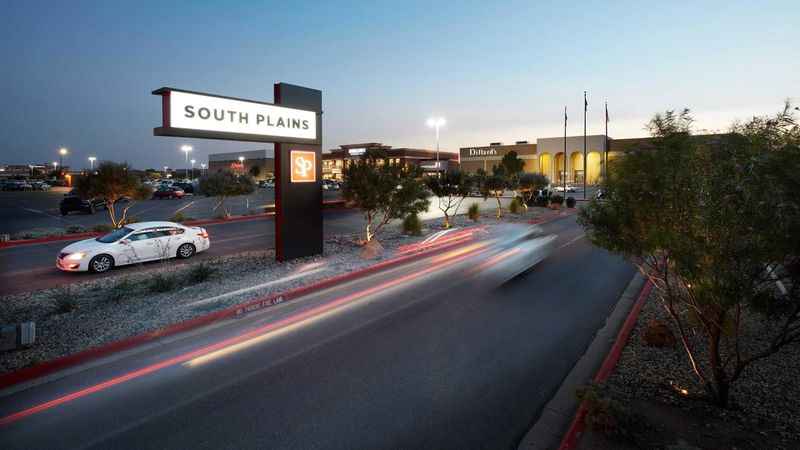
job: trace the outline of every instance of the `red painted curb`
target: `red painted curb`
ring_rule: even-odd
[[[361,277],[376,272],[439,253],[463,244],[463,239],[435,248],[383,261],[356,271],[348,272],[330,277],[313,284],[270,295],[205,315],[174,324],[158,329],[62,357],[33,366],[20,369],[16,371],[0,375],[0,389],[33,379],[113,353],[129,349],[153,340],[208,325],[221,320],[245,314],[281,303]]]
[[[40,238],[26,239],[0,242],[0,249],[26,245],[81,239],[99,236],[104,233],[92,232],[83,232],[81,233],[64,234],[55,236],[49,236]],[[203,219],[187,221],[182,224],[189,226],[210,225],[260,219],[274,215],[273,211],[259,214],[232,216],[226,219]],[[346,209],[344,200],[323,201],[323,209]]]
[[[626,344],[631,332],[635,325],[639,314],[653,287],[651,282],[647,280],[641,289],[638,297],[619,332],[613,345],[593,380],[596,383],[601,383],[606,381],[614,369]],[[580,405],[570,425],[559,446],[559,450],[572,450],[577,446],[578,440],[585,427],[585,420],[588,409],[588,405],[585,400]]]

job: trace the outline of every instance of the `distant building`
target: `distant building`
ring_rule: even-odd
[[[241,174],[252,174],[254,171],[258,173],[254,178],[261,180],[274,177],[274,150],[270,149],[248,151],[210,154],[208,157],[208,173],[214,173],[224,171],[229,171]],[[244,158],[240,163],[240,157]],[[253,169],[255,167],[259,168],[257,170]]]
[[[386,160],[389,164],[412,165],[420,167],[427,172],[442,171],[457,164],[457,154],[443,151],[439,151],[439,161],[437,165],[436,150],[407,148],[395,148],[381,143],[374,142],[342,145],[337,149],[332,149],[323,154],[323,179],[341,180],[344,168],[352,161],[360,159],[367,151],[376,150],[383,151],[386,155]]]

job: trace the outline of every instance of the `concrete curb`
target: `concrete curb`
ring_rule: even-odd
[[[449,250],[463,244],[463,239],[454,242],[376,263],[362,269],[333,276],[312,284],[259,298],[221,310],[151,331],[41,363],[37,365],[0,375],[0,390],[82,364],[92,360],[136,347],[154,340],[206,326],[227,319],[243,315],[289,301],[363,276],[430,256]]]
[[[82,232],[37,238],[16,240],[0,242],[0,249],[15,247],[19,246],[81,239],[99,236],[104,233],[94,232]],[[267,217],[274,216],[274,211],[264,213],[249,215],[232,216],[226,219],[202,219],[183,222],[184,225],[190,226],[209,225],[229,223],[251,220],[261,219]],[[342,200],[331,201],[323,202],[323,209],[346,209],[345,202]]]
[[[605,324],[598,332],[584,354],[575,364],[555,394],[543,409],[540,417],[518,445],[518,450],[545,450],[556,449],[563,450],[575,448],[583,428],[586,411],[586,404],[580,404],[575,396],[576,389],[591,382],[604,382],[613,370],[636,322],[639,312],[651,289],[651,285],[637,272],[627,286]]]

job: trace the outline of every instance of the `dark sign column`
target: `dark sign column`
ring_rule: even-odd
[[[322,193],[322,162],[321,145],[299,144],[275,142],[275,176],[276,230],[275,237],[276,259],[280,261],[319,254],[323,252]],[[316,111],[317,142],[322,143],[321,114],[321,91],[284,83],[276,83],[274,87],[274,103],[278,105],[312,111]]]

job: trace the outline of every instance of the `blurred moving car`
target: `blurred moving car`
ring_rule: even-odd
[[[274,188],[274,180],[272,179],[269,179],[265,180],[260,180],[258,183],[258,187],[263,188],[267,188],[269,189]]]
[[[35,190],[48,191],[51,187],[49,184],[43,181],[35,181],[31,183],[33,189]]]
[[[96,210],[105,208],[106,204],[105,199],[99,198],[89,199],[87,200],[83,199],[71,192],[71,193],[65,195],[60,202],[59,208],[62,216],[68,215],[71,212],[81,212],[91,214],[93,214]]]
[[[565,188],[564,185],[556,185],[552,187],[552,191],[559,192],[565,192]],[[567,185],[566,188],[566,192],[576,192],[576,191],[575,187],[571,185]]]
[[[153,199],[173,199],[171,198],[179,199],[185,197],[185,192],[181,188],[172,186],[160,186],[153,194]]]
[[[129,224],[103,236],[73,243],[62,249],[57,258],[56,267],[61,270],[74,272],[87,271],[98,273],[108,272],[112,267],[155,260],[164,260],[174,258],[185,259],[210,248],[210,237],[204,228],[185,226],[177,223],[160,221],[158,222],[144,222]]]

